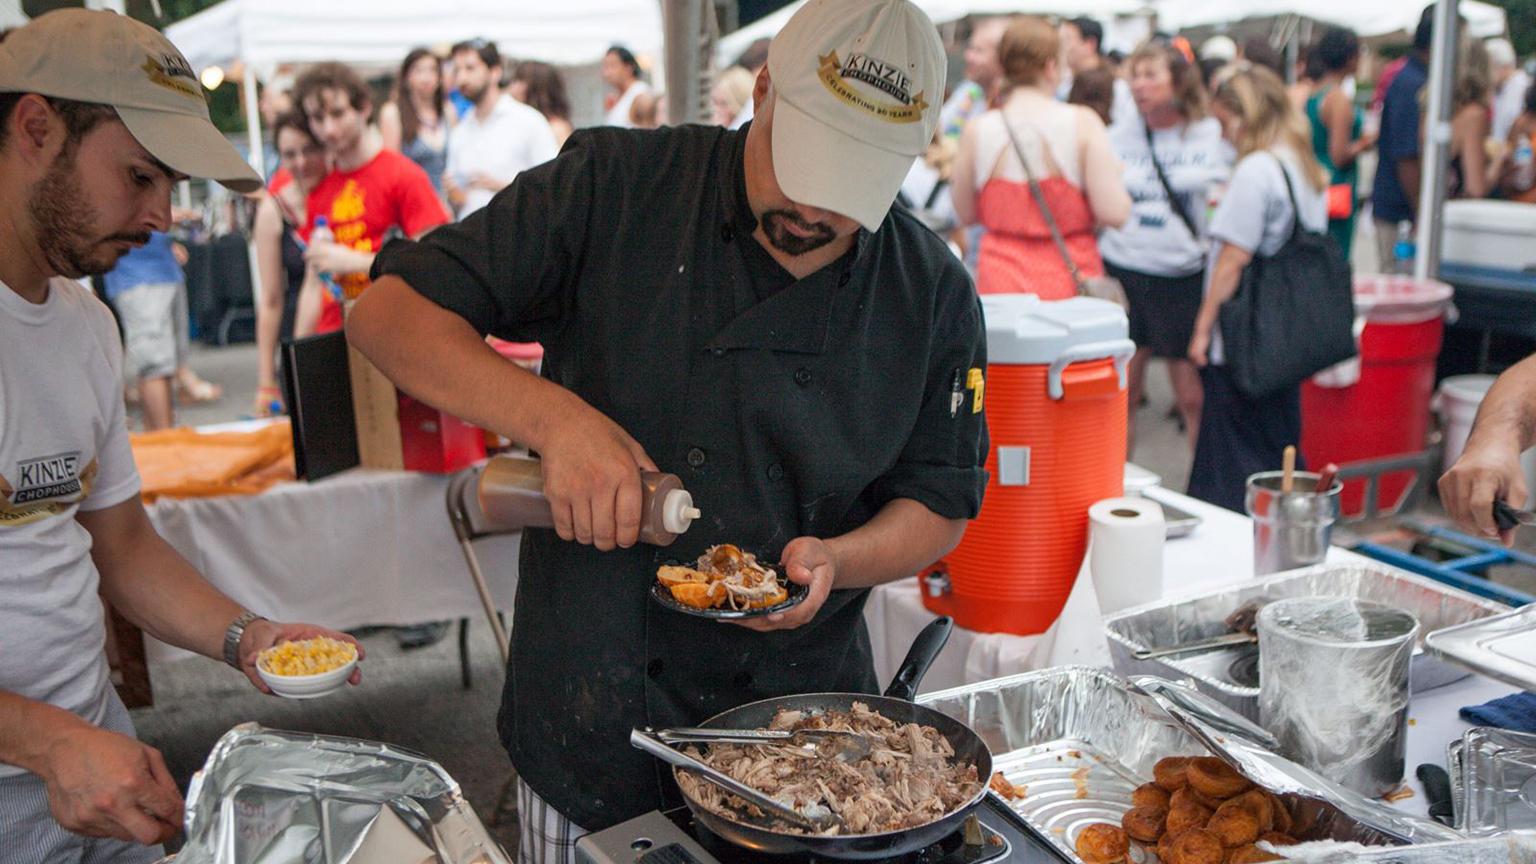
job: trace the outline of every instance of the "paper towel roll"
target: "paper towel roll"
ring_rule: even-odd
[[[1162,509],[1158,503],[1144,498],[1114,498],[1097,502],[1088,509],[1091,528],[1090,551],[1090,569],[1101,612],[1105,615],[1158,599],[1162,596],[1163,546],[1166,539],[1166,528]]]

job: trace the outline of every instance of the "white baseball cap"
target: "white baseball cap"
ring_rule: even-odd
[[[1201,45],[1198,55],[1201,60],[1210,61],[1234,61],[1237,56],[1237,46],[1234,40],[1224,35],[1217,35],[1209,38]]]
[[[946,59],[938,31],[930,19],[909,0],[810,0],[789,20],[770,45],[768,67],[776,99],[773,110],[772,153],[778,185],[791,200],[848,216],[871,231],[878,229],[917,156],[923,154],[933,138],[944,96]]]
[[[110,12],[70,8],[47,12],[10,34],[0,45],[0,92],[35,93],[51,97],[112,106],[135,139],[159,161],[185,175],[212,179],[239,193],[259,191],[263,181],[211,122],[199,81],[182,54],[160,32],[136,20]]]

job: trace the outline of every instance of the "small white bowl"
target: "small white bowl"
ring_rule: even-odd
[[[268,672],[258,661],[257,670],[260,676],[277,695],[294,699],[308,699],[323,696],[342,688],[358,663],[358,659],[355,655],[352,660],[337,669],[315,674],[299,676],[284,676]]]

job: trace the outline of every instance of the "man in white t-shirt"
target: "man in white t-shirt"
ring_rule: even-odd
[[[640,78],[641,70],[637,59],[628,49],[617,44],[608,49],[600,64],[600,77],[616,94],[614,102],[605,115],[605,125],[627,128],[636,126],[631,119],[631,108],[637,96],[651,91],[649,85]]]
[[[1064,74],[1058,84],[1057,97],[1065,101],[1070,93],[1075,76],[1104,67],[1106,63],[1103,53],[1103,25],[1088,15],[1060,22],[1058,30],[1062,48]],[[1116,76],[1113,82],[1113,99],[1111,104],[1109,125],[1113,126],[1136,122],[1138,114],[1129,84],[1124,78]]]
[[[552,159],[559,151],[549,122],[539,111],[512,98],[500,88],[503,65],[496,43],[478,39],[455,45],[451,54],[460,91],[473,102],[473,108],[461,118],[450,134],[444,189],[460,220],[486,205],[497,192],[509,185],[519,172]]]
[[[42,15],[0,42],[0,858],[9,864],[136,864],[160,857],[159,843],[176,834],[182,819],[182,799],[158,751],[135,740],[126,710],[108,681],[101,596],[141,629],[168,643],[228,662],[266,692],[254,668],[257,652],[280,641],[316,635],[350,638],[316,626],[272,623],[248,612],[213,588],[155,532],[139,499],[140,483],[126,433],[121,385],[122,347],[110,312],[75,279],[111,270],[120,256],[170,225],[170,188],[189,175],[212,178],[241,193],[258,191],[262,182],[210,122],[199,82],[184,58],[162,35],[142,23],[108,12],[65,9]]]

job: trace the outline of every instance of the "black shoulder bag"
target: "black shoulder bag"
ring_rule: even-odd
[[[1291,180],[1282,162],[1276,157],[1295,217],[1291,236],[1276,254],[1266,257],[1256,255],[1243,272],[1236,293],[1220,308],[1219,317],[1226,364],[1238,390],[1251,399],[1260,399],[1297,384],[1317,372],[1354,356],[1357,351],[1352,331],[1354,314],[1351,271],[1337,244],[1325,234],[1308,230],[1302,223]]]

